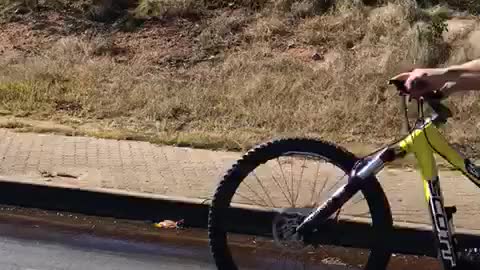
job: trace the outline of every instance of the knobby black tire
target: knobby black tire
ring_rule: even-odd
[[[232,166],[230,170],[224,175],[217,187],[210,207],[208,221],[208,230],[210,249],[215,262],[219,270],[233,270],[238,269],[231,255],[227,241],[226,231],[222,226],[222,212],[227,211],[236,190],[245,177],[258,166],[270,160],[278,157],[288,152],[299,152],[312,153],[320,156],[345,171],[350,171],[358,159],[357,157],[348,151],[333,144],[321,140],[301,138],[290,138],[286,139],[275,140],[259,145],[248,152]],[[371,214],[372,224],[378,240],[387,238],[387,234],[392,230],[392,217],[389,204],[381,186],[375,178],[362,188],[362,192],[367,202]],[[375,248],[370,250],[370,254],[365,269],[370,270],[380,270],[386,268],[390,259],[391,253],[385,247],[385,243],[380,242],[376,242]]]

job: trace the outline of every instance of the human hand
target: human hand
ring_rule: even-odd
[[[390,80],[404,81],[406,90],[413,98],[419,98],[429,93],[439,90],[443,90],[448,84],[449,79],[446,73],[446,69],[436,68],[430,69],[415,69],[409,72],[399,74],[395,76]]]

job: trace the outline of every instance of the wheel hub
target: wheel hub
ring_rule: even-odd
[[[311,209],[307,210],[299,209],[294,209],[290,210],[284,210],[276,215],[272,223],[272,231],[274,240],[277,245],[284,249],[288,249],[289,251],[300,252],[304,250],[307,246],[300,235],[296,232],[296,228],[300,225],[307,215],[310,213]]]

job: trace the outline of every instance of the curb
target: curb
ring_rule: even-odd
[[[0,204],[53,211],[59,211],[94,216],[148,222],[156,222],[167,219],[172,220],[183,220],[186,227],[207,228],[209,205],[206,200],[135,193],[113,190],[88,189],[42,184],[30,183],[23,179],[0,177]],[[392,237],[388,242],[392,244],[391,249],[397,253],[419,255],[436,256],[436,252],[433,248],[434,244],[430,226],[426,224],[396,223]],[[276,212],[250,208],[244,208],[232,207],[228,214],[228,224],[224,224],[231,232],[255,235],[269,235],[271,231],[271,225],[267,226],[264,224],[270,224]],[[343,244],[361,247],[367,245],[372,236],[366,231],[368,226],[361,222],[347,221],[335,226],[338,232],[330,233],[327,240],[331,245]],[[480,247],[480,233],[477,231],[456,229],[457,238],[462,242]]]
[[[202,227],[206,226],[206,222],[205,218],[208,214],[208,204],[205,204],[202,200],[142,194],[119,191],[91,189],[86,189],[67,186],[59,186],[47,184],[39,184],[26,182],[24,179],[17,179],[0,177],[0,204],[54,211],[60,211],[71,212],[85,215],[116,218],[117,219],[138,220],[156,222],[166,219],[175,220],[179,220],[188,217],[185,221],[191,226],[198,227]]]
[[[184,220],[185,226],[190,227],[207,228],[209,204],[207,200],[151,194],[146,194],[105,189],[96,189],[80,188],[63,185],[40,184],[29,182],[23,178],[0,176],[0,204],[29,208],[76,213],[86,215],[139,221],[156,222],[164,220]],[[230,221],[232,225],[242,223],[241,233],[251,232],[256,233],[266,233],[265,229],[261,231],[258,225],[271,220],[274,212],[267,212],[253,208],[235,208],[231,213],[233,217]],[[250,220],[254,221],[247,224],[244,220]],[[267,231],[271,230],[270,226]]]

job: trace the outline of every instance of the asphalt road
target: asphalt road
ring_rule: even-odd
[[[148,224],[144,225],[111,219],[103,219],[74,215],[66,213],[37,211],[4,208],[0,208],[0,270],[129,270],[166,269],[170,270],[191,269],[215,269],[206,241],[206,232],[202,230],[189,229],[178,232],[174,230],[160,230]],[[248,253],[236,253],[241,256],[236,258],[243,267],[245,262],[250,267],[241,269],[282,269],[299,269],[299,265],[294,265],[287,259],[276,256],[264,256],[247,251]],[[440,269],[428,260],[411,257],[396,256],[388,270],[413,269],[429,270]],[[312,270],[346,270],[344,266],[329,263],[328,265],[322,264],[317,264],[307,267]],[[240,240],[250,240],[249,236],[240,236]]]
[[[86,231],[57,228],[34,222],[16,223],[3,220],[0,224],[0,270],[134,270],[151,270],[216,269],[206,243],[195,243],[194,241],[186,240],[179,236],[177,241],[158,240],[154,241],[146,241],[124,238],[118,233],[112,236],[98,235]],[[277,256],[262,256],[253,260],[250,253],[239,258],[242,269],[299,269],[298,262],[283,259]],[[307,268],[314,270],[345,270],[344,266],[334,265],[315,264]],[[200,231],[195,234],[204,234],[204,231]],[[169,233],[175,235],[175,230]]]
[[[54,231],[37,227],[12,224],[0,224],[0,270],[7,270],[134,270],[151,270],[216,269],[212,262],[211,256],[206,247],[202,245],[196,245],[190,246],[182,244],[162,243],[148,243],[104,237],[93,236],[89,234],[76,234]],[[322,270],[344,270],[347,268],[336,265],[317,265],[311,269]],[[292,267],[283,264],[269,269],[297,269],[298,266]],[[409,269],[409,265],[402,262],[402,266],[391,269]],[[438,268],[424,267],[414,269],[436,269]],[[266,269],[264,266],[257,269]],[[414,266],[419,266],[417,261]]]
[[[193,247],[189,248],[183,247],[165,246],[154,244],[137,243],[109,238],[102,238],[86,235],[69,235],[65,233],[44,230],[40,228],[18,226],[7,224],[0,224],[0,269],[5,270],[114,270],[126,270],[136,269],[140,270],[161,269],[175,270],[188,269],[214,269],[206,250]]]
[[[190,246],[177,246],[165,243],[159,244],[151,244],[87,235],[74,235],[33,227],[14,226],[10,224],[0,224],[0,269],[5,270],[131,270],[154,270],[216,269],[211,260],[211,256],[205,246],[200,247]],[[325,267],[318,265],[313,269],[324,270],[343,270],[344,267],[333,266]],[[272,262],[267,260],[270,269],[291,269],[288,264],[276,265],[280,268],[272,268]],[[251,268],[247,269],[257,269],[257,267]],[[299,265],[291,265],[297,267]],[[258,269],[266,269],[262,267]]]

